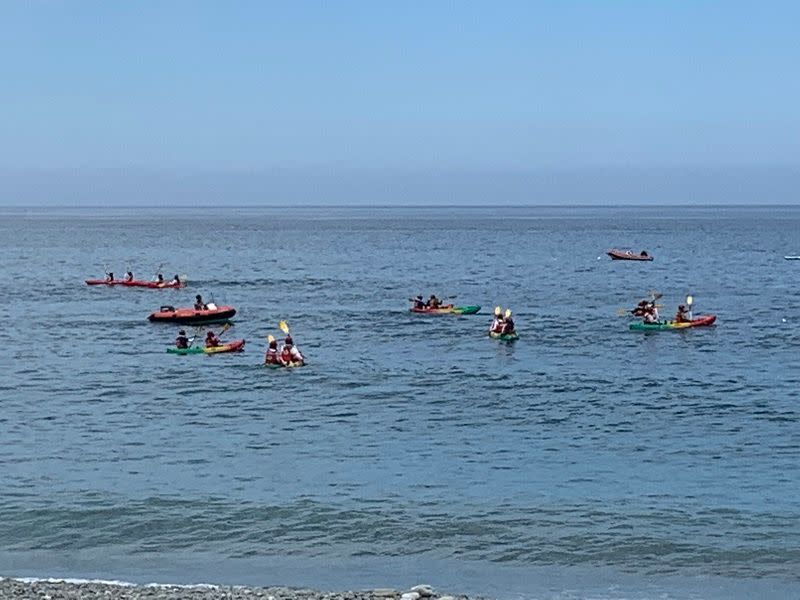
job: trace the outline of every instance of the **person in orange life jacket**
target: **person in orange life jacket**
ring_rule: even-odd
[[[175,342],[176,348],[185,349],[189,348],[189,340],[184,330],[180,330]]]
[[[113,272],[110,272],[106,274],[105,282],[113,282],[114,280],[114,276]]]
[[[515,328],[512,316],[511,310],[507,309],[504,315],[502,331],[503,334],[510,334],[515,333]]]
[[[425,302],[423,301],[423,297],[422,295],[418,295],[413,301],[415,310],[416,309],[424,309],[425,307]]]
[[[205,344],[206,348],[211,348],[220,346],[221,344],[219,339],[213,331],[208,331],[206,337]]]
[[[278,353],[277,341],[270,336],[269,342],[268,349],[265,355],[265,364],[280,364]]]
[[[197,295],[196,296],[196,301],[194,305],[194,309],[197,310],[206,310],[208,306],[204,303],[200,294],[199,294]]]
[[[293,344],[293,340],[289,334],[284,340],[284,344],[281,349],[280,357],[280,362],[285,365],[290,364],[304,363],[304,358],[297,348]]]
[[[687,310],[686,310],[684,305],[679,305],[677,312],[675,316],[675,322],[680,323],[687,322],[691,321],[691,317]]]
[[[124,280],[126,282],[130,282],[134,280],[133,272],[129,271],[125,273]]]

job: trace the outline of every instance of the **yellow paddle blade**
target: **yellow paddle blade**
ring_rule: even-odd
[[[507,318],[512,316],[512,313],[510,309],[506,309],[505,313],[505,317]]]
[[[288,335],[289,333],[289,328],[287,323],[283,320],[281,320],[278,325],[281,330],[284,333]]]
[[[267,341],[270,343],[274,342],[275,340],[274,336],[272,336],[271,334],[267,336]]]
[[[502,312],[502,310],[500,306],[496,306],[494,310],[494,314],[499,317]]]
[[[619,308],[617,311],[617,315],[619,316],[623,316],[629,312],[627,309],[623,308]]]
[[[693,296],[691,295],[687,295],[686,300],[686,304],[690,306],[691,306],[693,302]]]

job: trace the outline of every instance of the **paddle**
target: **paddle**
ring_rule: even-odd
[[[284,334],[289,335],[289,329],[288,325],[285,320],[281,320],[278,325],[281,330]]]

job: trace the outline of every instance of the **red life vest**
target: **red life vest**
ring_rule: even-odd
[[[293,359],[292,354],[290,349],[286,347],[284,347],[281,352],[280,357],[281,361],[285,363],[290,363]]]
[[[277,349],[269,348],[266,353],[265,358],[265,364],[278,364],[278,353]]]

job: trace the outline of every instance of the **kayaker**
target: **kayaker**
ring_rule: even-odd
[[[686,311],[685,305],[679,305],[677,312],[675,316],[674,321],[678,323],[688,322],[691,321],[691,316],[687,310]]]
[[[270,336],[269,341],[268,347],[267,351],[265,355],[265,364],[281,364],[279,359],[277,341]]]
[[[287,335],[282,346],[279,358],[280,362],[285,365],[292,365],[303,364],[304,358],[297,348],[293,346],[293,341],[290,335]]]
[[[164,280],[163,275],[160,273],[158,273],[156,277],[156,283],[160,285],[165,283]]]
[[[658,317],[657,310],[653,304],[649,304],[647,307],[645,312],[643,316],[643,323],[649,324],[658,323]]]
[[[124,280],[126,282],[130,282],[134,280],[134,276],[131,270],[125,273]]]
[[[221,345],[220,341],[216,334],[212,331],[208,331],[206,337],[205,344],[206,348],[210,348],[217,347]]]
[[[114,280],[114,276],[113,272],[110,272],[106,274],[105,282],[113,282]]]
[[[515,333],[515,326],[512,317],[512,311],[509,309],[507,309],[504,314],[502,330],[502,334],[506,335]]]
[[[423,296],[421,294],[416,296],[416,298],[412,300],[415,309],[421,310],[425,308],[425,303],[423,299]]]
[[[203,310],[207,310],[207,305],[204,303],[200,294],[199,294],[197,295],[196,296],[196,301],[194,305],[194,309],[199,311]]]
[[[439,299],[433,294],[432,294],[427,302],[427,307],[430,308],[437,308],[441,307],[442,303],[443,302]]]
[[[638,317],[642,317],[646,314],[648,304],[648,300],[641,300],[637,305],[631,312],[634,316]]]
[[[644,250],[643,249],[640,253],[640,256],[643,257],[647,257],[649,256],[647,252]]]
[[[181,282],[179,277],[176,273],[170,283],[170,285],[174,285],[179,286],[181,285]]]
[[[495,308],[493,321],[490,328],[490,331],[496,333],[502,333],[503,329],[504,321],[500,307],[499,306]]]
[[[189,348],[189,340],[184,330],[180,330],[177,337],[175,341],[176,348],[181,349],[185,349]]]

